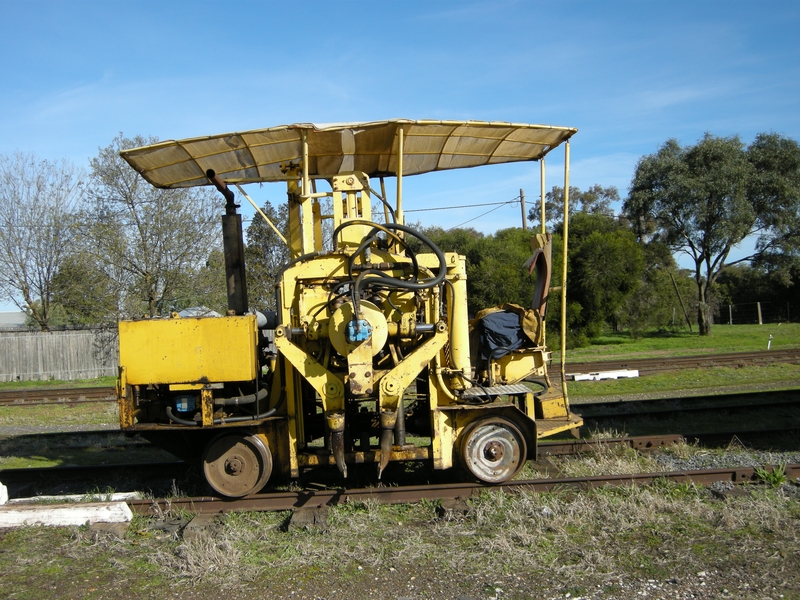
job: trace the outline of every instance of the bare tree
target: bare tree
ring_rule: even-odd
[[[71,251],[76,234],[75,211],[82,193],[83,173],[67,161],[53,162],[28,154],[16,153],[12,155],[0,155],[0,295],[28,313],[42,330],[48,330],[52,305],[52,281],[58,270]]]
[[[158,142],[153,138],[136,137],[131,140],[120,134],[91,161],[90,185],[87,191],[85,230],[91,247],[106,266],[106,271],[116,273],[128,296],[119,303],[128,313],[143,312],[156,316],[180,305],[183,300],[197,296],[192,288],[194,272],[204,266],[208,256],[221,237],[218,218],[222,211],[222,196],[202,188],[164,190],[155,188],[144,180],[119,155],[119,151]]]

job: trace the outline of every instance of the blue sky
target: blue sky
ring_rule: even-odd
[[[22,151],[84,165],[118,133],[174,139],[300,122],[368,121],[391,118],[470,119],[538,123],[577,127],[579,131],[572,141],[572,184],[582,188],[596,184],[617,186],[624,198],[637,160],[673,137],[683,144],[695,143],[706,132],[725,136],[737,134],[747,143],[759,132],[772,131],[800,140],[800,3],[743,1],[473,1],[337,2],[85,1],[0,0],[3,18],[0,22],[0,152]],[[539,188],[539,164],[528,163],[431,174],[405,180],[403,205],[408,209],[512,200],[522,187],[531,201]],[[485,233],[520,224],[519,205],[511,205],[468,223]],[[409,214],[409,219],[448,227],[473,219],[487,208]],[[255,200],[284,201],[283,186],[248,186]],[[564,183],[559,164],[564,154],[557,149],[548,160],[548,186]]]

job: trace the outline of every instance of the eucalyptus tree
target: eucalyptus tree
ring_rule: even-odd
[[[0,155],[0,295],[28,313],[29,317],[43,330],[49,330],[52,310],[53,278],[72,250],[76,236],[75,213],[82,191],[83,173],[69,162],[40,159],[31,154],[16,153],[12,155]]]
[[[598,184],[594,184],[585,191],[577,187],[569,186],[570,217],[577,212],[593,214],[600,214],[613,217],[614,213],[611,203],[620,201],[619,190],[614,186],[604,187]],[[553,224],[563,222],[564,200],[564,188],[555,185],[545,196],[545,208],[548,222]],[[528,210],[528,220],[535,224],[539,223],[541,219],[541,208],[536,202]]]
[[[697,311],[700,334],[710,334],[709,294],[725,265],[761,259],[767,256],[796,251],[800,227],[800,147],[796,141],[771,133],[761,133],[747,148],[737,136],[723,138],[707,134],[696,145],[683,147],[674,139],[668,140],[656,153],[642,157],[637,165],[628,197],[622,207],[641,239],[664,240],[674,251],[686,253],[694,262],[694,277],[697,287]],[[755,240],[754,252],[728,263],[731,250],[751,235]]]

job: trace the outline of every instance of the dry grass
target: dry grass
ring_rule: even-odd
[[[796,597],[800,590],[800,495],[796,487],[749,486],[745,495],[717,501],[705,488],[663,482],[647,488],[606,488],[584,492],[495,494],[489,492],[470,500],[468,514],[437,518],[436,503],[388,506],[367,502],[331,507],[326,530],[285,530],[286,513],[233,513],[209,536],[190,541],[160,530],[158,522],[187,515],[163,515],[160,520],[137,518],[123,541],[75,528],[62,533],[44,528],[0,533],[0,566],[7,590],[30,590],[12,597],[161,597],[177,593],[185,597],[210,598],[234,594],[240,598],[445,598],[531,598],[563,598],[567,595],[587,598],[690,597]],[[56,584],[51,592],[38,586],[43,574]],[[610,453],[601,460],[623,460],[626,453]],[[677,454],[692,455],[692,447],[677,448]],[[86,593],[88,584],[103,593]]]
[[[566,477],[579,477],[601,475],[614,475],[657,472],[665,471],[662,467],[648,456],[628,447],[619,445],[610,445],[599,443],[591,453],[553,457],[552,461]]]
[[[320,577],[352,580],[353,591],[372,585],[372,574],[433,571],[459,585],[480,580],[482,573],[493,573],[508,586],[508,577],[515,581],[535,580],[540,590],[562,594],[568,589],[580,592],[617,588],[617,597],[635,597],[635,590],[628,596],[621,581],[684,581],[691,587],[699,572],[720,574],[717,583],[709,574],[702,583],[720,586],[719,593],[731,586],[724,569],[734,569],[749,589],[765,589],[771,582],[769,557],[779,557],[781,569],[800,566],[800,534],[796,523],[800,514],[796,498],[755,487],[749,496],[721,503],[710,500],[705,489],[666,483],[654,487],[601,489],[579,494],[486,494],[471,501],[471,512],[463,518],[438,519],[432,503],[409,507],[390,507],[368,502],[331,508],[328,531],[283,531],[280,516],[231,515],[220,535],[196,542],[179,544],[150,553],[150,560],[169,576],[199,585],[211,583],[245,592],[250,584],[287,576],[285,590],[317,589],[314,582]],[[796,574],[784,573],[796,586],[799,582]],[[368,581],[359,576],[370,572]]]

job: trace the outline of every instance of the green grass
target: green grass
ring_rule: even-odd
[[[800,348],[800,322],[762,325],[713,325],[709,336],[701,336],[696,333],[683,332],[673,333],[650,333],[635,341],[627,332],[619,333],[609,332],[592,341],[590,347],[567,349],[567,362],[578,362],[637,357],[644,358],[681,356],[701,354],[745,352],[756,352],[766,350],[769,340],[769,335],[773,336],[770,349],[775,350]]]
[[[85,403],[65,403],[42,405],[0,406],[0,427],[30,427],[46,425],[60,426],[65,425],[119,425],[118,408],[116,402],[89,402]]]
[[[768,471],[766,468],[756,467],[755,472],[759,479],[775,488],[779,487],[787,481],[785,465],[779,465]]]

